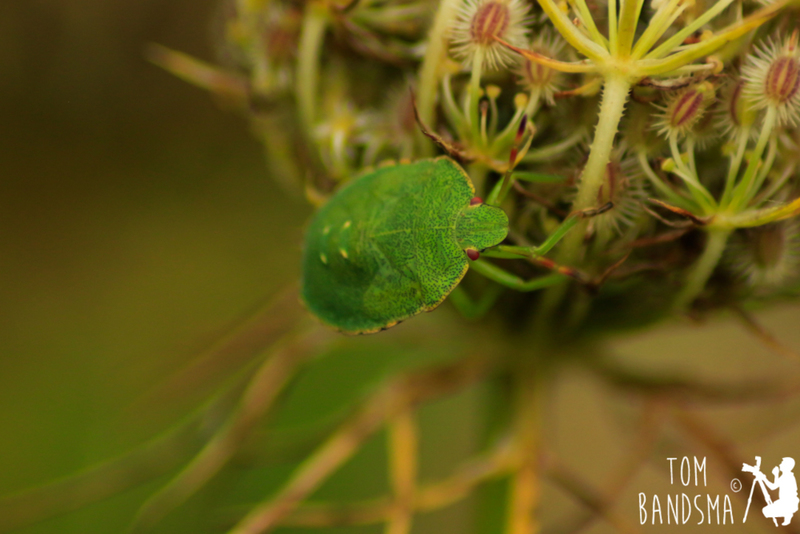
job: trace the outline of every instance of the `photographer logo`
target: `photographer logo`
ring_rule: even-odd
[[[797,482],[793,470],[796,461],[790,457],[784,457],[779,465],[771,469],[774,479],[771,483],[760,469],[761,457],[756,456],[755,465],[743,464],[742,472],[750,473],[754,476],[743,521],[746,522],[756,485],[758,485],[766,503],[762,510],[764,517],[773,520],[774,524],[778,527],[778,518],[782,519],[782,525],[789,525],[800,504]],[[778,498],[774,502],[768,490],[778,490]]]
[[[707,488],[707,462],[705,457],[668,458],[670,478],[670,486],[681,488],[680,493],[669,492],[665,495],[650,495],[639,492],[639,523],[655,525],[706,524],[731,525],[735,523],[733,495],[747,489],[747,483],[752,479],[743,516],[739,508],[735,514],[744,524],[750,515],[760,513],[776,526],[788,526],[800,507],[797,481],[794,473],[795,461],[792,457],[783,457],[778,465],[773,468],[771,480],[761,470],[761,456],[756,456],[754,465],[742,464],[742,472],[746,474],[744,483],[737,478],[730,481],[731,494],[726,493],[716,494],[708,493],[700,488]]]

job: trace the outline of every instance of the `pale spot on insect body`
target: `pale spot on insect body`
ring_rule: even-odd
[[[344,259],[348,259],[348,254],[346,250],[344,249],[339,249],[339,252]]]
[[[329,234],[330,230],[330,226],[325,226],[322,233],[326,236]]]
[[[328,262],[327,257],[324,253],[320,253],[320,259],[323,264],[327,265]]]
[[[345,229],[349,228],[351,225],[351,221],[349,220],[344,223],[342,228]]]

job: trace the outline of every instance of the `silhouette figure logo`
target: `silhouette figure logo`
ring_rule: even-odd
[[[756,456],[756,463],[752,466],[743,463],[742,471],[752,473],[754,477],[743,521],[746,521],[756,484],[759,486],[766,503],[762,510],[764,516],[773,520],[774,524],[778,527],[778,517],[783,519],[782,525],[789,525],[792,518],[800,506],[800,498],[798,498],[798,488],[796,479],[792,470],[795,466],[795,459],[788,457],[784,457],[780,465],[773,468],[772,473],[774,478],[771,483],[760,469],[762,457]],[[778,489],[778,499],[773,501],[769,491]]]

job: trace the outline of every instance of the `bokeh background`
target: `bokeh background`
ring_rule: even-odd
[[[143,48],[152,41],[211,61],[218,0],[15,0],[0,2],[0,496],[61,478],[132,449],[177,422],[188,408],[179,402],[150,414],[130,408],[155,384],[179,369],[271,295],[297,279],[303,225],[311,210],[302,199],[280,189],[268,175],[259,143],[249,135],[247,123],[203,93],[145,61]],[[684,321],[612,341],[621,363],[657,373],[679,373],[719,380],[798,373],[797,363],[770,353],[731,318],[724,317],[699,326]],[[425,339],[418,345],[407,342],[416,327],[412,322],[380,336],[343,341],[302,376],[287,404],[283,424],[322,420],[343,409],[393,371],[458,354],[459,339]],[[547,439],[572,469],[601,486],[628,451],[632,440],[626,413],[639,399],[613,392],[575,364],[561,378],[546,425]],[[257,438],[237,464],[166,520],[158,532],[217,532],[241,510],[235,506],[267,496],[299,458],[262,462]],[[478,445],[485,418],[482,387],[476,387],[423,410],[422,467],[425,478],[443,476]],[[780,404],[771,427],[760,410],[737,406],[711,409],[705,416],[729,429],[733,445],[749,459],[759,453],[769,469],[787,455],[800,459],[800,434],[789,424],[800,417],[800,406],[794,401]],[[163,476],[104,501],[17,531],[21,533],[122,533],[144,498],[169,479]],[[384,435],[378,435],[323,491],[322,497],[341,499],[375,496],[386,490]],[[638,526],[637,493],[679,493],[669,485],[665,452],[642,471],[620,498],[619,513],[640,530],[674,531],[675,527]],[[423,517],[414,532],[470,532],[477,502],[469,502]],[[756,314],[788,346],[800,351],[800,307],[787,302]],[[544,523],[557,526],[582,508],[556,487],[545,484]],[[669,453],[705,456],[703,449],[680,444]],[[680,530],[732,532],[731,527],[685,526]],[[433,314],[414,320],[430,331],[439,319]],[[601,520],[590,526],[588,532],[612,532]],[[710,480],[722,471],[709,456]],[[334,531],[380,532],[379,526]],[[723,479],[709,493],[729,492]],[[743,509],[736,501],[737,521]]]

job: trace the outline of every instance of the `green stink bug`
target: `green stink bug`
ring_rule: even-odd
[[[357,178],[337,192],[316,214],[307,231],[303,261],[302,297],[310,311],[324,322],[346,333],[371,333],[388,328],[409,317],[436,308],[459,283],[469,269],[468,257],[476,259],[478,252],[504,241],[508,231],[508,218],[502,210],[474,199],[474,187],[465,171],[450,158],[441,157],[412,163],[383,167]]]

